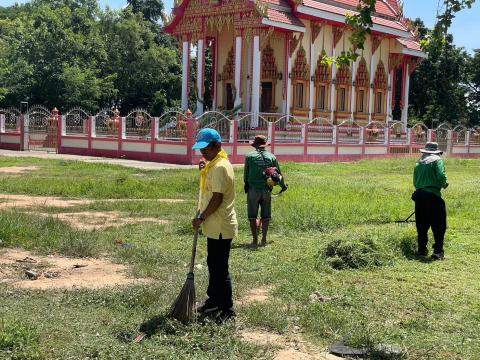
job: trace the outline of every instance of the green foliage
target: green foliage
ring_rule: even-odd
[[[154,21],[159,11],[163,12],[163,4],[155,0],[147,1],[136,1],[130,6],[120,11],[100,10],[97,0],[59,0],[53,1],[37,0],[29,4],[10,7],[0,13],[0,107],[17,106],[20,101],[28,100],[29,104],[40,103],[50,108],[56,107],[65,111],[74,106],[81,106],[92,112],[102,107],[119,106],[124,113],[135,107],[144,107],[151,111],[160,112],[177,104],[180,92],[181,71],[179,53],[172,39],[166,37],[160,25]]]
[[[0,318],[0,354],[13,353],[13,356],[9,359],[22,360],[33,360],[42,358],[37,351],[37,347],[39,342],[39,336],[34,328],[30,325],[26,325],[18,321]]]

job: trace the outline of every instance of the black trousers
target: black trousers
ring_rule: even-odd
[[[418,251],[424,251],[427,249],[428,237],[428,231],[430,227],[433,233],[434,241],[433,249],[435,253],[442,253],[443,255],[444,238],[446,230],[446,208],[444,200],[435,194],[425,191],[419,191],[418,196],[415,202],[415,211],[416,225],[418,237]]]
[[[207,238],[207,262],[209,273],[209,283],[207,291],[208,298],[207,303],[218,306],[222,310],[233,310],[232,281],[229,272],[229,258],[232,240],[232,239],[218,239]]]

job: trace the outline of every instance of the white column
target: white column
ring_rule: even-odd
[[[234,107],[235,107],[239,106],[242,102],[242,100],[240,96],[241,88],[241,79],[242,57],[242,37],[238,36],[235,39],[235,82],[236,96],[234,102]]]
[[[388,74],[388,86],[387,105],[387,121],[390,119],[392,119],[392,101],[393,77],[393,70],[391,70]]]
[[[126,117],[122,117],[120,118],[121,124],[121,137],[122,139],[126,139]]]
[[[368,109],[369,115],[369,124],[372,120],[372,116],[374,109],[373,110],[374,102],[374,90],[372,85],[374,81],[375,77],[375,53],[372,53],[370,65],[370,74],[369,95],[369,105]]]
[[[314,43],[311,43],[310,50],[310,67],[309,98],[309,119],[311,120],[313,119],[314,97],[314,81],[312,80],[315,72],[315,47]]]
[[[401,120],[405,128],[407,125],[408,116],[409,98],[409,91],[410,81],[409,68],[409,64],[407,64],[405,68],[406,73],[405,76],[406,76],[405,83],[405,89],[401,90],[404,91],[404,97],[405,101],[404,102],[401,116]]]
[[[91,137],[96,137],[96,117],[94,116],[93,115],[90,119],[91,123],[90,124],[90,129]]]
[[[188,86],[189,68],[188,70],[189,64],[189,58],[190,48],[188,40],[183,42],[182,57],[182,102],[181,107],[182,105],[182,110],[186,111],[188,108]]]
[[[245,108],[247,112],[252,112],[251,108],[252,102],[251,96],[252,86],[251,87],[252,81],[252,72],[251,74],[252,66],[252,50],[253,44],[250,44],[252,45],[247,47],[246,62],[247,75],[246,88],[246,106]]]
[[[5,116],[4,114],[0,114],[0,133],[5,133]]]
[[[57,118],[58,119],[60,120],[61,134],[62,136],[66,136],[66,117],[62,115]]]
[[[199,38],[197,45],[197,91],[198,97],[197,104],[197,108],[196,112],[197,116],[203,114],[203,103],[200,101],[203,101],[203,82],[204,60],[204,40]]]
[[[286,89],[287,93],[286,94],[286,108],[284,112],[286,115],[290,115],[291,101],[292,81],[291,77],[292,67],[292,60],[291,55],[290,57],[288,53],[287,64],[287,72],[286,77],[287,85]],[[289,50],[290,49],[286,50],[289,51]]]
[[[356,104],[356,86],[353,86],[353,82],[355,82],[358,68],[358,60],[354,62],[353,63],[352,68],[353,66],[352,73],[352,84],[351,103],[351,114],[352,120],[354,119],[354,115]]]
[[[258,124],[258,117],[260,102],[260,54],[261,56],[259,45],[259,36],[255,34],[253,41],[253,58],[252,81],[252,107],[251,111],[255,114],[252,120],[252,126],[257,128]]]
[[[330,119],[333,124],[334,122],[335,101],[336,93],[335,88],[336,86],[333,81],[334,79],[336,83],[336,78],[337,68],[335,63],[333,64],[332,65],[332,81],[330,95]],[[336,49],[334,46],[333,51],[333,57],[335,60],[336,56]]]

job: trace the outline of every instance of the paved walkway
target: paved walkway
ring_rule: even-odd
[[[32,157],[45,159],[49,159],[73,161],[82,161],[92,163],[103,163],[128,167],[146,170],[182,169],[198,168],[196,165],[182,165],[162,163],[140,161],[124,159],[117,159],[98,157],[84,156],[65,154],[57,154],[52,152],[40,151],[18,151],[4,150],[0,149],[0,157]]]

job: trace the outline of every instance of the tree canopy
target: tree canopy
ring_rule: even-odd
[[[161,26],[154,21],[158,13],[144,12],[144,7],[135,10],[134,6],[118,11],[100,10],[97,0],[35,0],[30,3],[0,9],[0,106],[18,106],[21,100],[64,109],[80,105],[93,112],[101,107],[119,106],[124,112],[136,107],[143,107],[156,112],[176,105],[180,96],[181,72],[179,51],[174,42],[163,33]],[[162,3],[156,10],[163,11]]]

